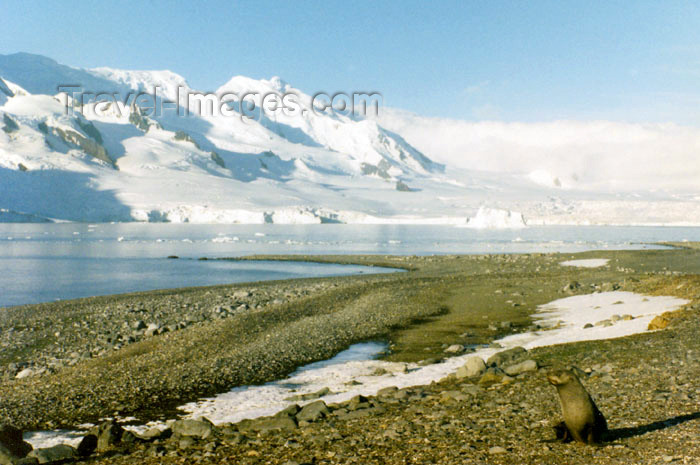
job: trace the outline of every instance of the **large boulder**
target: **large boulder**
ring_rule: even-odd
[[[139,436],[145,441],[151,441],[163,439],[166,439],[172,436],[172,430],[169,428],[162,430],[158,428],[154,427],[146,431]]]
[[[121,441],[124,430],[115,420],[109,422],[105,422],[99,425],[96,432],[97,440],[97,452],[103,452],[108,450]]]
[[[327,406],[324,401],[320,400],[308,404],[302,408],[296,416],[297,421],[301,421],[312,422],[324,417],[330,412]]]
[[[503,370],[507,375],[512,376],[516,376],[526,372],[537,371],[538,367],[538,363],[532,359],[528,359],[526,360],[512,365],[504,366]]]
[[[490,385],[500,383],[503,381],[504,377],[501,373],[498,373],[494,371],[488,371],[483,374],[478,383],[480,385]]]
[[[331,390],[327,387],[325,387],[320,390],[312,393],[303,394],[299,394],[295,395],[285,398],[286,401],[305,401],[317,399],[321,397],[325,396],[331,393]]]
[[[68,445],[62,444],[47,448],[34,450],[27,456],[36,458],[40,464],[58,462],[66,461],[75,459],[78,455],[76,449]]]
[[[273,416],[277,417],[295,417],[296,415],[301,409],[297,404],[293,404],[278,412]]]
[[[251,420],[243,421],[238,424],[238,429],[241,431],[246,431],[250,430],[255,431],[265,431],[288,430],[293,430],[297,428],[297,424],[294,417],[286,416],[274,416],[272,417],[265,417]]]
[[[517,363],[525,359],[528,353],[526,349],[518,346],[504,351],[499,352],[493,355],[485,362],[488,367],[496,367],[500,368]]]
[[[673,324],[674,320],[675,319],[681,316],[681,313],[677,311],[673,312],[666,312],[660,315],[654,317],[649,324],[647,329],[651,331],[656,330],[664,329]]]
[[[202,418],[198,419],[185,419],[174,422],[171,428],[174,435],[188,437],[194,437],[202,439],[206,439],[212,435],[214,431],[214,426],[207,418]]]
[[[468,378],[482,375],[486,370],[486,365],[481,357],[477,356],[472,356],[467,359],[464,365],[457,370],[456,374],[456,378],[459,379]]]
[[[464,352],[465,351],[465,347],[463,345],[459,344],[454,344],[447,347],[444,351],[445,353],[452,354],[460,354]]]
[[[83,437],[77,448],[78,455],[82,457],[86,457],[92,454],[96,450],[98,442],[98,437],[94,434],[88,434]]]
[[[12,464],[17,460],[26,457],[32,450],[32,446],[23,440],[22,431],[8,424],[0,423],[0,465]]]

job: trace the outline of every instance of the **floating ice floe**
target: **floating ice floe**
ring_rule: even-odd
[[[232,237],[228,236],[222,236],[211,239],[211,242],[216,243],[226,243],[235,242],[239,241],[239,238],[235,236]]]

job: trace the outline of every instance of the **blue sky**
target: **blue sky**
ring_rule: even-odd
[[[0,53],[31,52],[49,56],[62,63],[80,67],[106,66],[130,69],[169,69],[185,76],[193,87],[211,91],[238,73],[260,79],[278,75],[307,93],[345,91],[378,91],[384,95],[384,104],[425,115],[474,120],[534,121],[607,119],[621,121],[669,121],[700,126],[700,3],[687,1],[400,1],[205,2],[127,1],[115,2],[3,0],[0,17]]]

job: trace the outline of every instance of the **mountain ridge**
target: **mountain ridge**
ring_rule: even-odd
[[[382,121],[315,108],[313,98],[278,77],[258,80],[236,75],[215,91],[219,94],[249,95],[258,110],[248,114],[237,100],[220,103],[230,116],[200,112],[180,113],[184,104],[180,91],[193,92],[184,77],[169,71],[132,71],[109,68],[81,69],[60,64],[49,58],[22,53],[0,57],[0,221],[38,220],[87,221],[150,221],[240,223],[412,223],[465,224],[484,207],[495,211],[493,218],[523,218],[527,224],[578,224],[639,223],[640,218],[620,209],[619,204],[645,203],[633,194],[615,195],[562,188],[560,181],[546,174],[490,173],[436,162],[408,142],[404,134],[383,126]],[[648,214],[640,223],[683,224],[694,211],[700,214],[697,198],[654,195],[647,200]],[[273,94],[281,98],[287,92],[297,96],[300,113],[261,112],[263,95]],[[140,103],[123,98],[136,92],[152,92],[155,85],[160,88],[154,104],[176,102],[161,113],[151,112]],[[95,97],[74,101],[68,94],[57,92],[57,86],[68,82],[89,93],[109,92],[115,101],[95,101]],[[66,111],[70,102],[80,111]]]

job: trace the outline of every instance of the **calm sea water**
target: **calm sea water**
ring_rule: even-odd
[[[300,277],[323,276],[379,271],[364,267],[302,263],[197,261],[198,257],[225,257],[264,253],[311,254],[418,254],[546,252],[571,252],[595,249],[650,248],[645,243],[663,241],[700,240],[700,228],[628,227],[535,227],[518,230],[475,230],[443,226],[387,225],[210,225],[136,223],[127,224],[0,224],[0,307],[80,297],[165,288]],[[168,255],[178,255],[182,260],[167,260]]]

